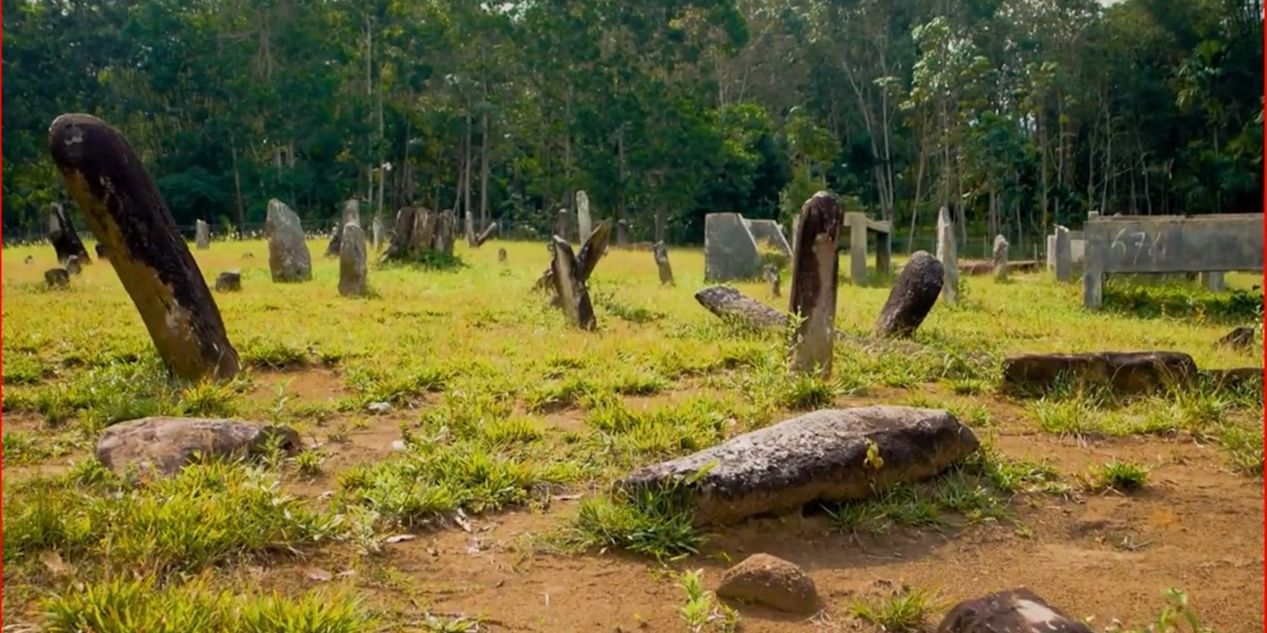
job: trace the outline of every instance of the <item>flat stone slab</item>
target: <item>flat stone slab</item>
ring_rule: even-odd
[[[285,427],[263,426],[234,420],[162,417],[148,417],[117,424],[105,429],[95,448],[96,457],[110,470],[121,473],[133,467],[143,470],[152,469],[164,474],[175,473],[201,455],[206,458],[241,458],[259,452],[273,436],[280,434],[282,449],[292,452],[300,449],[300,438],[294,430]]]
[[[810,502],[835,502],[863,499],[896,484],[917,482],[936,475],[980,446],[974,434],[946,411],[892,406],[876,406],[846,409],[821,410],[734,438],[707,450],[635,471],[617,485],[627,490],[685,484],[693,493],[697,524],[732,523],[757,515],[775,515],[796,511]],[[884,464],[868,463],[868,448],[873,444]]]
[[[1040,597],[1025,589],[1014,589],[963,602],[953,608],[938,627],[937,633],[1093,633],[1089,627],[1052,607]]]
[[[1101,352],[1073,354],[1033,354],[1007,357],[1003,367],[1003,387],[1006,392],[1041,392],[1051,389],[1063,380],[1105,387],[1124,394],[1144,393],[1191,382],[1197,376],[1197,366],[1190,355],[1178,352]]]

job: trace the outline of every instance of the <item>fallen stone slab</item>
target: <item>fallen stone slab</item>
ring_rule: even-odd
[[[1025,589],[1012,589],[958,604],[947,615],[937,629],[937,633],[1093,633],[1089,627],[1059,611],[1035,594]]]
[[[1222,338],[1216,343],[1216,347],[1229,347],[1233,349],[1242,350],[1251,349],[1254,345],[1256,336],[1255,329],[1249,326],[1241,326],[1234,329]]]
[[[1190,355],[1178,352],[1101,352],[1074,354],[1030,354],[1005,358],[1003,369],[1003,391],[1018,393],[1039,393],[1047,391],[1064,381],[1104,387],[1123,394],[1139,394],[1191,383],[1197,375],[1197,366]]]
[[[685,486],[692,495],[696,524],[730,524],[758,515],[776,515],[796,511],[810,502],[835,502],[864,499],[896,484],[918,482],[933,476],[975,451],[980,444],[972,432],[947,411],[893,406],[876,406],[846,409],[824,410],[797,417],[732,439],[704,451],[637,470],[617,484],[626,491]],[[868,459],[868,449],[876,451],[884,463]]]
[[[759,553],[746,558],[726,571],[716,592],[719,597],[743,603],[754,604],[786,612],[807,615],[817,613],[821,604],[814,581],[797,565],[769,554]]]
[[[280,447],[287,452],[297,451],[301,446],[299,435],[291,428],[276,426],[263,426],[236,420],[162,417],[147,417],[117,424],[106,429],[97,442],[94,455],[110,470],[121,473],[133,467],[143,470],[151,469],[163,474],[172,474],[199,457],[237,459],[258,453],[275,436],[281,435]]]

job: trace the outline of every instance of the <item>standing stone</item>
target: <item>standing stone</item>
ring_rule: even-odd
[[[337,225],[332,229],[331,237],[325,255],[327,257],[333,257],[338,256],[341,248],[342,232],[343,226]]]
[[[208,249],[210,245],[210,229],[209,224],[201,219],[196,219],[195,240],[196,248],[200,250]]]
[[[1008,260],[1009,244],[1005,237],[1001,234],[995,236],[993,247],[992,259],[994,271],[994,276],[996,280],[1005,280],[1008,276]]]
[[[584,280],[579,276],[581,272],[576,259],[568,242],[559,236],[554,236],[551,243],[552,259],[551,269],[555,288],[562,307],[570,323],[584,330],[596,330],[596,321],[591,302]]]
[[[955,606],[946,616],[937,629],[937,633],[1091,633],[1091,628],[1059,611],[1035,594],[1025,589],[1014,589],[963,602]]]
[[[372,224],[371,232],[372,240],[372,246],[376,251],[380,249],[382,245],[385,232],[385,228],[381,216],[375,215]]]
[[[710,281],[725,281],[756,278],[760,273],[761,267],[761,258],[756,242],[745,221],[738,213],[709,213],[705,219],[705,280]]]
[[[562,237],[570,241],[571,236],[569,212],[566,208],[562,208],[557,211],[554,234]]]
[[[631,242],[631,229],[628,220],[624,219],[620,219],[617,223],[617,246],[621,248],[626,248],[630,246]]]
[[[84,114],[65,114],[52,121],[48,142],[49,151],[98,240],[109,246],[112,256],[110,261],[137,308],[164,363],[178,376],[192,381],[211,376],[221,379],[231,379],[239,370],[239,356],[227,337],[219,310],[199,268],[172,217],[133,148],[121,134],[100,119]]]
[[[667,285],[674,286],[675,282],[668,256],[667,247],[663,241],[655,243],[653,251],[654,260],[657,264],[661,286]]]
[[[98,242],[95,246],[95,250],[97,255],[99,259],[105,260],[109,260],[109,250],[107,246],[103,243]]]
[[[218,292],[236,292],[241,290],[241,275],[240,270],[230,270],[219,274],[216,279],[215,284],[215,290]]]
[[[435,240],[432,248],[447,255],[452,255],[457,232],[457,218],[453,211],[444,211],[437,216]]]
[[[342,225],[353,224],[360,226],[361,224],[359,206],[359,200],[354,198],[346,201],[342,208]]]
[[[769,283],[771,295],[776,298],[781,297],[781,276],[777,268],[773,265],[766,265],[763,269],[763,278]]]
[[[498,234],[500,230],[500,226],[497,222],[493,222],[488,226],[478,235],[474,239],[472,243],[473,247],[478,248],[494,235]]]
[[[1055,238],[1054,242],[1055,250],[1055,265],[1057,282],[1067,282],[1071,280],[1072,276],[1072,260],[1071,241],[1068,228],[1058,225],[1055,229]]]
[[[942,292],[943,299],[948,304],[952,305],[957,304],[959,284],[959,274],[957,260],[957,246],[954,231],[954,226],[950,218],[950,213],[946,207],[941,207],[938,218],[937,231],[937,258],[942,265],[944,277]]]
[[[1206,272],[1200,274],[1201,283],[1209,290],[1213,292],[1223,292],[1226,288],[1224,274],[1223,272]]]
[[[413,228],[416,220],[416,210],[410,207],[406,207],[399,210],[397,214],[391,239],[387,251],[382,257],[386,260],[403,259],[409,254]]]
[[[340,253],[340,272],[339,291],[341,295],[346,297],[351,296],[357,297],[364,296],[367,292],[367,264],[366,241],[364,233],[359,224],[349,222],[343,229],[343,238]]]
[[[791,343],[793,370],[801,372],[817,371],[824,378],[830,375],[831,369],[839,259],[837,253],[837,241],[843,218],[839,202],[828,192],[818,192],[803,205],[801,231],[796,237],[796,257],[793,264],[792,283],[789,312],[801,318]]]
[[[51,203],[49,209],[49,239],[54,247],[58,261],[64,264],[70,256],[79,256],[84,264],[90,262],[87,252],[63,206],[58,203]]]
[[[874,336],[878,338],[904,338],[913,335],[937,301],[937,297],[941,293],[945,275],[942,263],[924,251],[916,251],[910,258],[892,289],[875,325]]]
[[[79,256],[73,255],[67,259],[65,268],[69,275],[79,275],[82,271],[82,267]]]
[[[292,282],[303,282],[311,279],[311,256],[298,215],[285,204],[277,199],[271,199],[267,205],[266,228],[269,252],[269,264],[272,281],[285,283]]]
[[[498,263],[505,264],[507,261],[508,256],[505,248],[498,248]]]
[[[24,258],[24,264],[28,265],[33,264],[34,260],[33,256],[29,255]]]
[[[55,268],[47,270],[44,274],[47,288],[64,288],[69,286],[69,273],[64,268]]]
[[[868,235],[867,219],[864,213],[858,212],[849,212],[846,217],[850,232],[850,265],[851,281],[854,285],[861,286],[866,285],[868,278],[866,261],[867,257]]]
[[[587,193],[583,190],[579,190],[576,194],[577,218],[579,240],[587,240],[593,229],[590,205]]]

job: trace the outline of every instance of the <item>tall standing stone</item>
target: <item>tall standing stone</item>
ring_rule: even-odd
[[[626,248],[630,246],[631,242],[631,229],[628,220],[624,219],[620,219],[617,223],[617,246],[621,248]]]
[[[65,263],[71,255],[80,257],[82,263],[91,263],[86,250],[67,214],[63,206],[58,203],[51,203],[49,209],[49,230],[48,237],[54,248],[59,263]]]
[[[763,269],[763,276],[769,285],[772,298],[777,298],[781,297],[781,276],[778,268],[773,265],[766,265]]]
[[[992,260],[994,276],[996,280],[1005,280],[1008,276],[1008,265],[1009,243],[1004,236],[1000,234],[995,237],[993,244]]]
[[[195,234],[195,244],[197,249],[204,250],[210,248],[210,228],[209,224],[201,219],[196,219]]]
[[[353,224],[361,227],[359,200],[354,198],[346,201],[342,208],[342,225]]]
[[[325,255],[327,257],[336,257],[340,253],[343,227],[344,226],[336,224],[336,226],[332,229],[330,241],[329,241]]]
[[[413,228],[415,223],[417,213],[414,208],[406,207],[399,210],[397,214],[391,239],[387,251],[384,255],[384,260],[401,259],[409,254]]]
[[[192,380],[213,376],[224,380],[233,377],[239,370],[239,356],[226,335],[220,312],[192,254],[133,148],[119,132],[95,117],[83,114],[65,114],[52,121],[48,142],[49,151],[98,240],[108,245],[111,263],[138,310],[164,363],[178,376]]]
[[[339,291],[341,295],[346,297],[350,296],[357,297],[363,296],[368,292],[367,279],[367,264],[366,241],[363,229],[358,224],[350,222],[344,226],[340,254],[340,270]]]
[[[578,230],[579,240],[584,241],[589,237],[593,229],[589,199],[587,194],[583,189],[576,192],[576,199]]]
[[[957,304],[959,284],[959,274],[957,260],[957,247],[953,224],[950,218],[950,213],[946,207],[941,207],[939,211],[937,230],[937,258],[942,265],[944,273],[943,285],[941,290],[944,301],[948,304],[952,305]]]
[[[672,269],[668,257],[667,247],[663,241],[656,243],[653,250],[654,258],[658,268],[660,282],[662,286],[667,285],[675,285]]]
[[[584,281],[580,276],[580,268],[568,242],[559,236],[554,236],[551,241],[552,261],[551,268],[555,288],[561,305],[570,323],[584,330],[594,330],[597,325],[591,301]]]
[[[570,240],[572,234],[571,229],[570,214],[566,208],[562,208],[557,211],[554,234],[564,238]]]
[[[298,215],[285,204],[277,199],[273,199],[268,202],[266,221],[266,232],[268,240],[270,273],[273,282],[303,282],[311,279],[311,256]]]
[[[1067,282],[1071,280],[1072,276],[1072,258],[1071,241],[1069,231],[1065,226],[1057,226],[1055,230],[1055,238],[1054,242],[1055,250],[1055,265],[1057,282]]]
[[[380,215],[375,215],[372,224],[371,237],[372,235],[372,245],[375,250],[381,249],[385,232],[385,227]]]
[[[498,248],[498,263],[503,264],[507,263],[508,256],[507,252],[505,248]]]
[[[924,251],[917,251],[911,256],[894,285],[875,325],[874,336],[878,338],[900,338],[912,336],[935,304],[944,284],[943,264]]]
[[[817,371],[823,377],[830,376],[839,261],[837,251],[837,242],[843,219],[841,208],[836,198],[827,192],[818,192],[803,205],[800,232],[795,238],[796,243],[789,311],[800,318],[791,343],[793,369],[800,372]]]
[[[82,265],[79,256],[73,255],[66,260],[65,268],[70,275],[79,275],[82,271]]]

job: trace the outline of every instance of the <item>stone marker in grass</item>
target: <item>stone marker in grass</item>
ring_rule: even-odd
[[[133,468],[143,471],[152,470],[162,474],[172,474],[197,459],[239,459],[261,453],[274,441],[283,452],[294,453],[301,448],[300,436],[293,430],[286,427],[257,425],[236,420],[162,417],[148,417],[121,423],[108,427],[99,438],[94,452],[99,461],[114,472],[123,473]]]
[[[944,278],[942,288],[942,297],[947,304],[953,305],[957,304],[959,285],[959,272],[957,256],[957,246],[953,223],[947,207],[940,207],[937,226],[937,251],[936,256],[942,265]]]
[[[343,228],[342,225],[336,224],[332,230],[330,239],[325,254],[326,257],[338,257],[341,248]]]
[[[763,276],[769,286],[772,298],[777,298],[781,297],[781,276],[777,267],[771,264],[769,264],[763,267]]]
[[[1233,349],[1242,350],[1250,349],[1254,346],[1256,335],[1254,327],[1241,326],[1235,328],[1217,342],[1216,347],[1228,347]]]
[[[1005,280],[1008,276],[1008,263],[1009,243],[1004,236],[1000,234],[995,237],[993,244],[992,259],[993,269],[993,273],[996,280]]]
[[[201,219],[196,219],[195,232],[195,245],[197,249],[202,250],[208,249],[210,245],[210,228],[209,224]]]
[[[1055,250],[1055,270],[1057,281],[1062,282],[1069,282],[1072,278],[1073,257],[1070,232],[1065,226],[1056,226],[1054,244]]]
[[[837,198],[826,192],[819,192],[803,204],[799,235],[795,236],[796,244],[792,275],[789,312],[799,319],[790,344],[793,370],[805,373],[814,372],[823,377],[829,377],[831,370],[839,260],[836,241],[844,218]]]
[[[71,275],[79,275],[82,271],[82,266],[80,258],[76,255],[72,255],[65,261],[65,270]]]
[[[79,256],[84,264],[89,262],[88,254],[80,239],[63,206],[57,202],[49,205],[49,230],[48,237],[55,250],[58,262],[63,264],[72,256]]]
[[[285,204],[275,198],[268,202],[266,224],[266,232],[268,239],[270,275],[274,282],[303,282],[311,279],[311,256],[298,215]]]
[[[667,251],[667,247],[663,241],[656,243],[653,249],[653,256],[658,268],[659,279],[662,286],[667,285],[674,286],[675,282]]]
[[[241,274],[239,270],[231,270],[220,273],[217,277],[214,285],[216,292],[236,292],[241,290]]]
[[[937,474],[978,449],[978,439],[947,411],[893,406],[875,406],[814,412],[736,437],[714,447],[683,457],[635,471],[617,485],[628,492],[682,486],[692,499],[695,524],[731,524],[753,516],[795,513],[809,502],[838,502],[865,499],[898,484],[919,482]]]
[[[936,303],[944,282],[943,264],[924,251],[916,251],[908,260],[892,289],[875,325],[873,335],[878,338],[906,338],[913,335]]]
[[[630,246],[632,238],[631,233],[631,227],[629,221],[625,219],[620,219],[617,223],[617,246],[621,248],[627,248]]]
[[[227,337],[220,312],[198,266],[136,152],[119,132],[97,118],[83,114],[64,114],[52,122],[48,142],[49,151],[98,240],[110,247],[111,263],[141,315],[161,358],[172,372],[181,378],[193,380],[209,377],[229,379],[239,371],[239,356]]]
[[[570,323],[584,330],[596,330],[596,320],[584,277],[581,276],[582,265],[573,254],[570,244],[556,234],[551,241],[552,262],[551,267],[551,276],[559,302]]]
[[[1198,375],[1197,366],[1190,355],[1177,352],[1102,352],[1070,354],[1033,354],[1012,356],[1005,359],[1003,367],[1003,386],[1005,391],[1016,393],[1042,393],[1061,386],[1084,385],[1106,388],[1118,393],[1133,394],[1163,390],[1190,385]]]
[[[498,248],[498,263],[503,264],[507,263],[508,257],[507,252],[505,248]]]
[[[500,227],[497,222],[493,222],[475,237],[471,244],[473,247],[478,248],[482,246],[486,241],[499,233]]]
[[[605,254],[609,245],[611,233],[611,226],[609,222],[603,221],[591,234],[575,257],[578,268],[577,277],[583,283],[587,283],[598,262]],[[555,288],[554,271],[553,266],[546,270],[533,287],[537,289],[551,290]]]
[[[360,297],[366,295],[368,291],[367,280],[367,262],[366,241],[364,233],[359,224],[350,222],[343,227],[343,237],[340,254],[340,270],[339,291],[342,296],[349,297]]]
[[[344,202],[342,209],[342,225],[353,224],[361,227],[360,208],[359,200],[352,198]]]
[[[380,249],[382,244],[385,233],[385,227],[382,218],[376,214],[373,220],[371,229],[372,245],[375,250]]]
[[[1083,623],[1057,610],[1037,595],[1026,589],[1013,589],[966,601],[955,606],[946,616],[937,629],[937,633],[1091,633],[1091,629]]]
[[[593,226],[589,199],[587,193],[583,190],[578,190],[576,194],[577,219],[578,233],[579,239],[588,239],[593,230]]]
[[[68,287],[70,277],[68,271],[63,268],[55,268],[45,271],[44,276],[47,288],[64,288]]]

